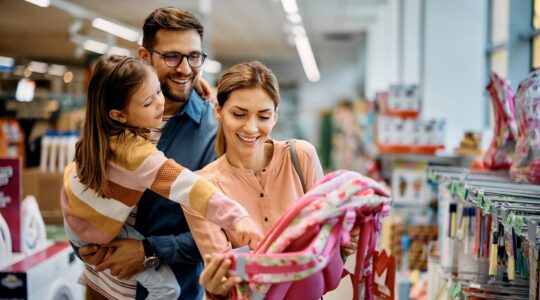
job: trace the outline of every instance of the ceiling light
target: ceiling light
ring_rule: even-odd
[[[281,0],[281,3],[285,12],[288,14],[298,13],[298,8],[296,2],[296,0]]]
[[[113,55],[127,56],[131,57],[131,53],[128,49],[120,47],[114,46],[113,46],[109,49],[108,54]]]
[[[292,27],[291,32],[292,32],[294,36],[305,36],[306,34],[306,32],[303,26],[299,25],[296,25]]]
[[[48,0],[25,0],[25,1],[33,4],[40,7],[48,7],[50,5],[50,1]]]
[[[108,48],[107,44],[95,41],[96,40],[85,40],[82,45],[84,49],[101,54],[107,53],[106,52]]]
[[[316,82],[320,79],[320,75],[313,53],[307,36],[303,35],[304,36],[296,36],[295,41],[296,47],[300,57],[303,68],[307,78],[312,82]]]
[[[51,64],[48,69],[48,74],[55,76],[63,76],[67,70],[67,67],[64,65]]]
[[[15,59],[10,57],[8,57],[0,56],[0,65],[1,67],[5,67],[9,68],[14,67],[15,63]]]
[[[294,24],[300,24],[302,22],[302,18],[300,14],[298,13],[290,13],[292,14],[287,14],[287,18],[289,21],[290,22]]]
[[[64,74],[63,79],[65,83],[69,83],[73,80],[73,76],[74,77],[72,72],[70,71],[68,71]]]
[[[221,63],[220,63],[217,61],[209,59],[206,59],[204,64],[203,67],[203,71],[214,74],[220,72],[222,67]]]
[[[98,29],[105,31],[122,38],[132,42],[136,42],[139,38],[140,34],[136,31],[115,23],[99,18],[95,18],[92,22],[92,26]]]
[[[48,68],[48,66],[46,63],[34,61],[31,61],[28,66],[28,69],[29,67],[30,71],[40,73],[46,73]]]

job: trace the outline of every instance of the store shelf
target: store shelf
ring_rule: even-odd
[[[513,182],[506,172],[473,171],[463,168],[437,166],[428,168],[427,175],[429,181],[438,186],[440,204],[440,232],[446,232],[440,241],[440,253],[449,257],[446,261],[449,265],[446,275],[451,275],[449,293],[485,298],[487,293],[491,299],[525,299],[538,293],[538,265],[530,262],[537,261],[540,247],[539,231],[540,211],[540,185],[536,185]],[[463,267],[468,264],[482,265],[482,261],[489,263],[489,270],[479,267],[476,276],[483,279],[464,279],[463,277],[470,276],[470,266]],[[527,272],[523,273],[523,264],[520,260],[528,260]],[[510,272],[509,266],[516,266]],[[474,224],[467,228],[470,221]]]

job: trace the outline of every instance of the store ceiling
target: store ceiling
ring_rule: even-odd
[[[298,55],[293,45],[287,41],[286,18],[279,0],[210,0],[212,4],[212,12],[209,18],[202,19],[207,35],[206,39],[211,44],[205,46],[218,60],[235,61],[242,59],[257,59],[273,61],[293,61],[299,63]],[[83,56],[76,56],[77,46],[69,40],[68,29],[75,19],[63,10],[54,7],[42,8],[21,0],[0,0],[0,10],[2,14],[0,21],[0,56],[8,56],[23,60],[39,60],[48,62],[83,65],[85,60]],[[359,35],[373,19],[373,11],[380,5],[386,4],[386,0],[296,0],[315,55],[333,42],[347,43],[354,40],[355,36]],[[199,11],[200,1],[192,0],[179,1],[165,0],[160,1],[138,0],[64,0],[86,8],[106,18],[119,21],[135,28],[140,28],[146,16],[155,8],[166,6],[176,6],[184,8],[203,18]],[[79,32],[105,41],[107,37],[104,33],[92,28],[88,19]],[[117,45],[134,50],[138,46],[134,43],[118,39]]]

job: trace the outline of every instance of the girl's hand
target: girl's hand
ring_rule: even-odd
[[[249,246],[252,250],[256,249],[258,243],[262,240],[263,236],[260,230],[251,217],[245,217],[238,221],[235,226],[235,231],[241,234],[242,238],[242,243]]]

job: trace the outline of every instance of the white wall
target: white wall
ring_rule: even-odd
[[[320,111],[325,108],[330,108],[342,97],[354,98],[359,96],[357,88],[360,80],[365,80],[365,96],[369,99],[373,99],[376,92],[387,89],[392,84],[421,84],[423,96],[423,118],[443,118],[447,119],[446,141],[447,149],[451,150],[459,144],[465,130],[482,131],[484,122],[484,84],[486,37],[487,0],[457,0],[453,1],[437,0],[388,0],[386,5],[373,11],[374,21],[366,25],[366,46],[365,53],[358,51],[358,56],[363,56],[365,60],[352,60],[350,54],[344,61],[335,56],[333,64],[320,65],[322,77],[318,83],[311,83],[306,80],[299,85],[300,122],[309,140],[314,143],[318,143]],[[360,76],[361,68],[365,68],[365,76]],[[324,53],[317,56],[325,58]]]
[[[321,110],[333,107],[340,99],[345,98],[351,99],[357,95],[356,87],[358,83],[357,79],[358,73],[356,62],[349,63],[343,62],[328,69],[321,69],[321,73],[325,74],[318,83],[313,83],[306,81],[300,85],[298,92],[300,112],[299,121],[301,127],[305,133],[308,140],[318,146]]]
[[[427,118],[446,118],[447,122],[446,145],[450,151],[457,146],[465,130],[482,130],[485,100],[483,96],[485,65],[485,42],[487,9],[485,0],[456,0],[452,1],[438,0],[425,1],[426,18],[425,22],[424,77],[423,93],[424,97],[423,115]]]

